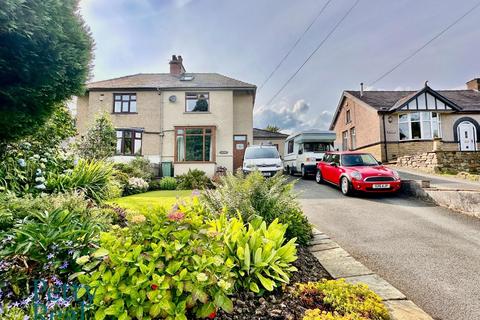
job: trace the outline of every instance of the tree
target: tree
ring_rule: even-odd
[[[103,113],[97,117],[94,124],[80,141],[77,147],[80,156],[86,159],[104,159],[113,156],[116,150],[116,131],[112,123],[108,113]]]
[[[93,43],[90,33],[78,11],[78,0],[2,0],[0,9],[0,143],[12,142],[35,133],[62,103],[74,95],[81,95],[84,91],[84,85],[89,75]]]
[[[271,132],[276,133],[280,132],[280,127],[273,125],[268,125],[265,129],[266,131],[270,131]]]

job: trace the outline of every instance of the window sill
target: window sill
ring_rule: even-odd
[[[115,115],[125,115],[138,114],[138,112],[113,112],[110,114]]]
[[[212,114],[210,113],[212,112],[208,111],[203,112],[205,111],[201,111],[189,112],[186,111],[182,113],[187,114]]]
[[[118,156],[133,157],[143,157],[143,155],[139,154],[114,154],[114,156]]]
[[[417,138],[413,139],[410,139],[398,140],[398,142],[408,142],[425,141],[434,141],[436,139],[442,139],[440,138]]]

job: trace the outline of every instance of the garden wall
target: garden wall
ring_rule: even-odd
[[[480,172],[480,152],[478,151],[473,152],[451,151],[433,151],[412,155],[402,156],[397,159],[397,166],[403,167],[407,167],[434,173],[439,172],[457,173],[462,172],[474,173],[479,174]]]

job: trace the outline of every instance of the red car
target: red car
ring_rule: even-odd
[[[325,181],[333,184],[339,186],[344,195],[352,195],[355,191],[372,192],[395,192],[399,190],[401,186],[401,180],[397,172],[382,165],[369,153],[353,152],[326,152],[322,160],[317,164],[316,179],[317,184]]]

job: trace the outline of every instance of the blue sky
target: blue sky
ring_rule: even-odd
[[[80,0],[81,12],[90,28],[96,42],[93,81],[142,72],[168,72],[168,61],[172,54],[181,54],[188,72],[216,72],[258,85],[262,83],[307,26],[327,0],[111,0]],[[358,90],[360,81],[368,84],[424,43],[474,5],[479,0],[398,0],[394,1],[376,0],[362,0],[352,13],[273,102],[266,106],[269,100],[327,34],[355,0],[333,0],[278,71],[257,94],[254,125],[258,127],[274,124],[288,131],[313,128],[326,129],[343,90],[350,89]],[[427,79],[433,89],[465,88],[465,82],[480,75],[480,40],[478,26],[480,7],[412,59],[375,85],[373,89],[395,90],[420,88]]]

